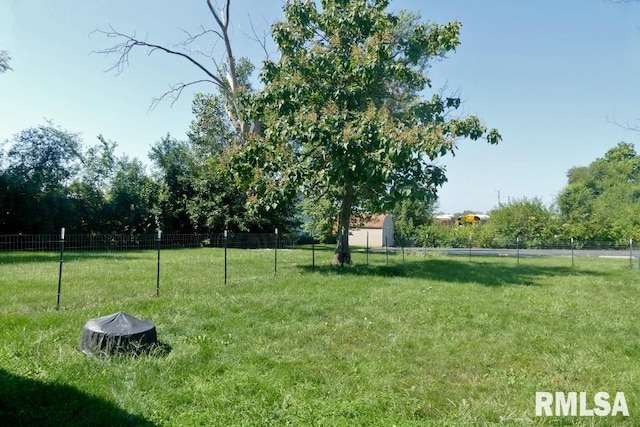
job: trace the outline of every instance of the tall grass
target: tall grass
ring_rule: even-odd
[[[64,256],[61,309],[55,310],[58,267],[57,254],[2,254],[0,266],[0,425],[165,425],[178,426],[225,425],[428,426],[457,425],[638,425],[640,421],[640,297],[640,277],[627,260],[580,259],[573,268],[567,258],[525,258],[518,266],[513,258],[477,258],[411,255],[392,255],[388,266],[384,254],[371,254],[368,267],[363,253],[354,254],[355,266],[331,267],[329,251],[316,252],[316,267],[312,268],[310,250],[279,251],[276,275],[274,250],[229,250],[228,279],[224,286],[223,252],[219,249],[169,250],[162,253],[160,295],[156,297],[156,253],[152,251],[122,254],[71,254]],[[153,321],[166,351],[151,355],[104,358],[87,357],[77,350],[82,325],[89,319],[119,311]],[[630,418],[535,418],[535,391],[625,392]]]

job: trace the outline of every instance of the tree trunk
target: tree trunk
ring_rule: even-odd
[[[336,247],[333,260],[333,265],[342,265],[351,263],[351,254],[349,244],[349,236],[350,218],[353,201],[354,191],[353,187],[350,183],[345,184],[343,200],[340,212],[338,226],[338,234]]]

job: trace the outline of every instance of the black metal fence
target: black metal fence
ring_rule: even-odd
[[[580,239],[568,240],[552,240],[548,241],[537,239],[517,239],[513,240],[501,239],[495,239],[490,241],[467,239],[457,239],[453,240],[443,240],[430,242],[426,247],[443,248],[466,248],[470,247],[475,248],[500,249],[549,249],[602,250],[627,250],[631,247],[636,248],[640,248],[640,241],[631,240],[611,241],[579,240]]]
[[[197,248],[210,247],[220,248],[225,247],[239,249],[256,249],[281,248],[294,249],[305,243],[309,243],[309,237],[287,234],[263,233],[227,233],[226,242],[224,233],[192,234],[162,234],[159,240],[163,249]],[[537,239],[493,240],[489,242],[481,240],[467,239],[457,239],[449,241],[432,239],[423,248],[445,249],[450,248],[531,249],[615,250],[640,250],[640,240],[601,241],[581,240],[580,239],[543,241]],[[157,249],[158,234],[126,234],[65,234],[64,239],[65,251],[131,251]],[[15,251],[55,251],[60,249],[61,238],[60,234],[12,234],[8,235],[0,235],[0,252]],[[396,245],[398,250],[411,247],[408,242],[397,241]]]
[[[65,251],[130,251],[156,249],[158,242],[158,234],[65,234],[64,239]],[[252,249],[277,248],[295,248],[298,244],[298,239],[290,235],[277,235],[273,233],[228,233],[226,240],[227,248]],[[57,234],[13,234],[11,235],[0,235],[0,251],[53,251],[60,249],[61,236]],[[214,233],[210,234],[161,234],[160,243],[164,249],[215,247],[223,247],[225,243],[224,233]]]

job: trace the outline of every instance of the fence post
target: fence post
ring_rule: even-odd
[[[629,258],[630,264],[630,269],[633,269],[633,240],[631,237],[629,240],[629,246],[630,254]]]
[[[65,233],[65,229],[63,226],[60,233],[60,248],[59,271],[58,289],[57,294],[57,301],[56,310],[60,309],[61,288],[62,268],[63,264],[64,246]]]
[[[428,239],[429,235],[427,233],[426,236],[424,248],[424,254],[425,258],[427,254],[427,249]]]
[[[312,236],[312,271],[315,271],[315,237]]]
[[[574,239],[575,238],[571,237],[571,252],[572,268],[574,265]]]
[[[159,296],[160,290],[160,260],[161,242],[161,238],[162,232],[159,228],[157,231],[157,273],[156,292],[156,296]]]
[[[345,251],[345,230],[344,226],[341,227],[340,236],[340,243],[341,251]],[[344,265],[344,256],[341,254],[339,255],[341,260],[340,263],[341,267],[345,266]]]
[[[386,265],[389,265],[389,254],[388,249],[387,236],[385,236],[385,245],[386,261]]]
[[[520,241],[520,236],[517,236],[516,242],[517,256],[517,266],[519,266],[519,259]]]
[[[369,263],[369,231],[367,231],[366,234],[366,264],[368,267]]]
[[[223,233],[224,256],[224,283],[226,286],[227,282],[227,246],[228,230],[225,229]]]
[[[275,232],[275,250],[274,269],[274,276],[278,275],[277,274],[277,259],[278,241],[278,230],[276,227]]]

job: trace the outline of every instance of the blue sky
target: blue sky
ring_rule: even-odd
[[[460,141],[458,154],[438,161],[447,168],[449,181],[440,191],[440,210],[451,213],[467,210],[486,212],[498,205],[498,191],[502,202],[521,197],[539,197],[549,205],[566,183],[566,173],[571,167],[587,165],[622,140],[635,143],[640,152],[640,134],[623,129],[613,122],[640,124],[640,4],[615,5],[602,0],[541,0],[534,2],[499,0],[391,0],[391,7],[419,11],[424,19],[439,23],[457,20],[462,22],[461,46],[448,59],[434,64],[431,73],[435,91],[443,87],[463,98],[462,113],[479,115],[487,126],[498,128],[505,140],[497,147],[480,142]],[[123,73],[105,72],[117,58],[90,53],[111,46],[113,41],[91,31],[112,25],[121,32],[142,34],[155,43],[175,44],[185,38],[179,27],[196,32],[200,24],[213,26],[204,1],[136,0],[99,0],[88,2],[73,0],[1,0],[0,5],[0,49],[10,51],[12,71],[0,75],[0,142],[7,139],[22,129],[44,123],[45,118],[68,130],[80,133],[86,145],[94,145],[98,133],[118,143],[118,152],[146,161],[150,146],[167,133],[182,139],[192,118],[191,107],[192,91],[185,91],[176,104],[164,103],[149,111],[152,99],[162,94],[172,84],[200,78],[197,69],[176,58],[140,51],[130,57],[130,65]],[[265,55],[258,44],[250,39],[249,16],[260,32],[281,17],[281,1],[232,0],[233,40],[237,56],[249,56],[258,66]],[[221,50],[221,46],[200,43],[200,47]],[[193,90],[214,91],[212,87],[202,85]]]

